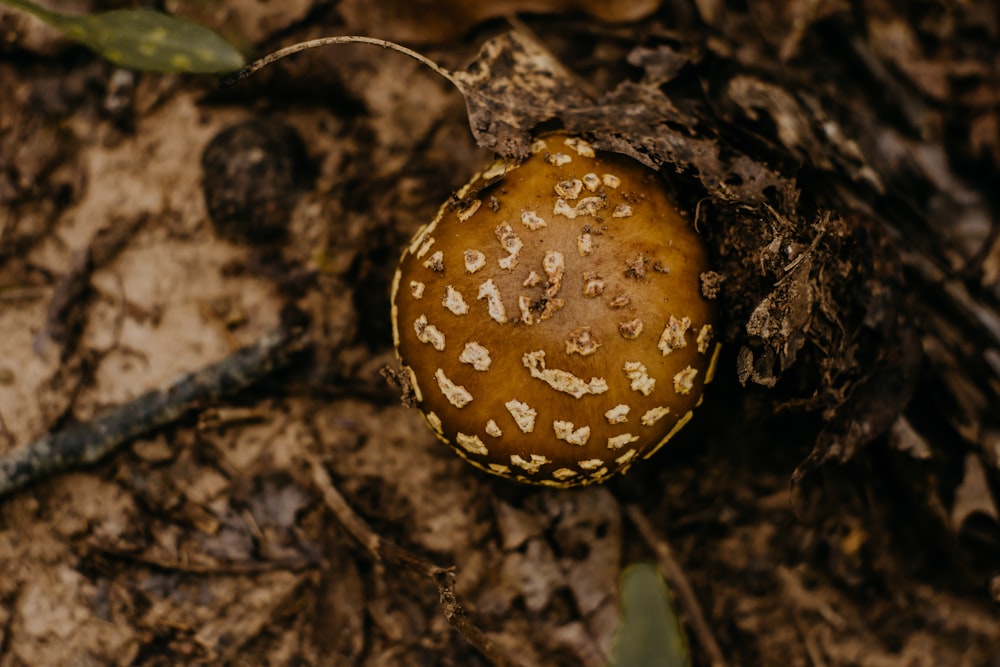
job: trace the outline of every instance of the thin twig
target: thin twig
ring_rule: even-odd
[[[319,565],[315,559],[306,557],[288,558],[279,560],[249,561],[244,562],[234,561],[218,564],[201,564],[177,560],[168,560],[133,552],[116,546],[96,541],[86,546],[86,556],[99,557],[123,561],[165,572],[217,576],[243,576],[280,571],[295,572],[317,569]]]
[[[705,618],[693,589],[683,570],[673,557],[671,548],[664,538],[659,537],[647,518],[637,505],[627,505],[625,509],[629,518],[635,526],[643,540],[654,550],[661,571],[670,583],[672,588],[677,595],[681,605],[688,614],[692,631],[707,654],[713,667],[726,667],[727,663],[717,642]]]
[[[357,43],[374,45],[399,52],[410,57],[426,66],[461,90],[463,88],[451,72],[420,53],[401,45],[386,40],[364,36],[348,35],[344,36],[334,36],[310,40],[292,45],[273,52],[249,64],[239,71],[223,78],[220,83],[223,87],[227,87],[247,78],[263,68],[282,58],[314,48],[331,45]]]
[[[378,535],[350,506],[334,485],[325,467],[316,455],[309,452],[308,456],[314,483],[322,493],[326,506],[347,531],[369,554],[372,560],[406,567],[433,580],[438,587],[440,603],[444,616],[454,628],[496,667],[522,667],[505,654],[487,635],[470,620],[464,607],[454,592],[454,567],[440,566]]]
[[[299,349],[303,340],[302,331],[279,328],[253,344],[239,350],[222,360],[184,377],[166,389],[153,390],[89,422],[74,425],[16,448],[0,456],[0,497],[51,475],[97,461],[137,437],[176,420],[193,408],[216,402],[250,385],[287,363],[294,352]]]

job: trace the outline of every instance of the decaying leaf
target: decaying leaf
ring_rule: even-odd
[[[442,43],[455,39],[488,19],[513,15],[521,12],[542,13],[562,13],[576,11],[586,13],[600,21],[613,23],[637,20],[653,12],[661,0],[634,0],[616,3],[605,0],[494,0],[488,3],[477,0],[353,0],[341,3],[341,10],[355,22],[366,28],[365,32],[397,41],[425,43],[432,42]]]
[[[974,513],[980,513],[1000,524],[1000,516],[995,499],[991,495],[984,468],[977,457],[971,453],[966,456],[962,483],[957,487],[955,499],[951,514],[952,527],[956,532],[960,530],[967,519]]]
[[[531,142],[530,130],[544,121],[560,119],[566,109],[588,105],[588,100],[570,72],[534,40],[517,32],[510,32],[485,43],[473,63],[464,70],[453,73],[454,81],[466,100],[472,132],[480,145],[507,157],[522,158],[527,156]]]
[[[67,418],[83,418],[203,365],[270,328],[284,307],[308,310],[312,357],[231,400],[256,418],[178,423],[84,471],[44,481],[4,499],[0,524],[0,640],[4,657],[25,664],[72,663],[82,655],[103,664],[487,664],[453,630],[434,584],[378,557],[371,543],[398,543],[455,569],[455,592],[472,622],[521,664],[603,666],[617,612],[614,595],[619,567],[666,540],[722,649],[714,658],[678,585],[695,664],[983,665],[997,653],[997,472],[1000,468],[1000,237],[994,184],[1000,159],[996,114],[1000,78],[988,68],[1000,27],[993,0],[945,4],[824,0],[753,3],[666,2],[651,20],[632,26],[601,25],[584,15],[517,17],[518,35],[492,39],[469,70],[447,73],[469,94],[481,141],[515,156],[531,133],[561,125],[660,168],[713,250],[714,271],[701,282],[729,313],[712,404],[725,406],[725,418],[703,420],[647,466],[584,494],[512,488],[467,469],[375,378],[391,355],[384,295],[399,245],[482,160],[469,145],[457,94],[371,50],[306,60],[234,97],[205,91],[193,78],[136,77],[131,102],[107,114],[105,62],[54,59],[14,38],[0,48],[0,80],[15,82],[0,102],[0,311],[7,361],[0,360],[0,455],[53,425],[35,414],[44,401],[35,378],[65,378],[32,361],[31,347],[74,249],[115,218],[148,222],[92,274],[82,336],[67,338],[65,369],[73,369],[120,339],[79,393],[53,382]],[[281,261],[261,269],[242,242],[217,243],[205,216],[195,155],[219,130],[247,116],[279,117],[304,135],[321,175],[293,212]],[[339,4],[293,1],[294,8],[258,1],[206,4],[205,14],[255,26],[253,45],[358,30]],[[321,457],[344,501],[372,527],[371,540],[354,541],[304,463]],[[475,26],[463,48],[506,26],[502,19]],[[799,473],[823,466],[791,491],[787,476],[817,442]],[[308,279],[274,279],[275,268],[290,268]],[[628,497],[631,523],[616,519]],[[643,532],[633,509],[656,527]],[[241,317],[221,317],[223,301]]]
[[[801,99],[797,99],[786,89],[750,76],[740,75],[728,81],[727,94],[742,110],[749,120],[757,120],[761,111],[769,115],[776,128],[777,135],[782,144],[797,155],[826,170],[834,170],[835,162],[858,180],[864,179],[880,191],[884,187],[855,142],[845,137],[839,124],[823,112],[820,102],[806,91],[799,92]],[[817,131],[822,131],[824,136],[818,136]]]
[[[640,81],[623,81],[611,91],[594,93],[579,84],[577,75],[533,39],[513,31],[487,42],[470,68],[452,75],[467,101],[471,127],[479,144],[515,159],[525,156],[533,129],[555,121],[571,131],[590,135],[597,147],[626,154],[650,166],[677,174],[681,201],[699,213],[698,225],[713,244],[721,275],[734,279],[724,282],[721,299],[730,316],[727,339],[742,346],[742,380],[773,388],[795,367],[797,376],[814,378],[785,399],[820,413],[831,422],[802,472],[830,459],[844,460],[891,425],[911,394],[920,355],[899,307],[900,291],[893,248],[866,217],[840,212],[770,164],[773,153],[757,156],[740,150],[741,142],[720,140],[727,127],[705,107],[689,100],[683,107],[665,91],[684,68],[695,65],[697,58],[668,47],[634,49],[629,59],[645,73]],[[800,104],[786,90],[739,75],[728,82],[728,95],[749,115],[762,107],[773,117],[785,160],[808,158],[821,170],[842,166],[846,175],[882,187],[852,142],[837,143],[838,127],[817,115],[815,102]],[[827,135],[815,135],[816,126],[827,128]]]

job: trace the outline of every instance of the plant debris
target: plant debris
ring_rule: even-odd
[[[512,3],[523,15],[487,18],[459,0],[453,16],[392,13],[390,4],[245,1],[176,9],[257,52],[329,34],[373,32],[376,38],[419,32],[426,56],[448,81],[401,55],[355,43],[301,55],[224,91],[193,77],[119,74],[110,64],[1,10],[0,78],[10,82],[0,113],[0,459],[130,404],[265,337],[294,313],[305,313],[300,350],[286,366],[205,410],[205,402],[82,468],[69,469],[4,496],[0,508],[0,660],[18,663],[344,665],[605,665],[618,618],[617,581],[625,563],[656,560],[677,595],[694,665],[984,665],[996,656],[1000,549],[1000,240],[995,185],[1000,175],[999,80],[994,60],[1000,18],[993,4],[787,2],[776,5],[664,0],[639,22],[615,23],[550,2]],[[516,487],[471,471],[432,435],[379,374],[392,360],[387,288],[402,245],[495,149],[517,160],[535,132],[560,129],[587,134],[598,145],[659,168],[714,255],[701,287],[729,314],[711,402],[725,411],[693,420],[663,452],[617,481],[573,492]],[[302,137],[313,173],[283,212],[283,242],[262,247],[217,237],[208,217],[198,156],[222,130],[255,117],[279,119]],[[397,545],[417,563],[455,565],[444,580],[368,549],[371,542]],[[367,526],[360,544],[343,519],[354,516]],[[330,488],[344,501],[329,509]]]

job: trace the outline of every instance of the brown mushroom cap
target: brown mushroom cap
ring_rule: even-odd
[[[433,221],[419,230],[403,253],[392,287],[393,332],[397,355],[410,380],[413,396],[431,428],[463,457],[488,472],[532,483],[569,486],[599,482],[653,453],[689,420],[715,367],[714,308],[699,292],[699,275],[708,269],[703,241],[669,199],[658,175],[631,159],[613,154],[596,154],[585,140],[554,134],[535,143],[532,156],[514,169],[495,162],[461,191],[459,204],[445,205]]]

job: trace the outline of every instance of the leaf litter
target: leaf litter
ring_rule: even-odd
[[[639,499],[684,564],[725,652],[745,665],[824,660],[829,664],[976,663],[996,638],[978,574],[989,561],[991,492],[968,455],[992,470],[989,368],[966,374],[967,340],[981,340],[979,330],[936,303],[948,300],[930,288],[923,306],[914,309],[910,281],[948,263],[912,261],[926,235],[920,216],[885,216],[900,199],[877,200],[868,188],[895,192],[901,177],[867,141],[872,135],[836,109],[816,110],[828,91],[769,81],[766,68],[747,67],[740,76],[695,86],[706,61],[747,63],[747,56],[708,39],[706,49],[685,49],[682,40],[624,49],[634,75],[601,92],[586,84],[593,64],[539,46],[550,22],[538,20],[532,36],[521,30],[489,40],[469,68],[450,72],[467,85],[468,117],[478,142],[517,159],[532,130],[557,125],[592,135],[597,145],[663,168],[715,253],[717,296],[732,314],[725,333],[733,359],[718,393],[739,417],[732,426],[699,424],[655,467],[604,488],[569,494],[515,488],[479,477],[441,449],[389,390],[370,379],[387,359],[385,342],[365,339],[360,302],[376,296],[399,245],[460,182],[441,183],[440,174],[472,172],[483,155],[457,146],[447,124],[458,118],[439,82],[417,76],[398,86],[410,97],[394,102],[375,90],[352,93],[371,108],[403,111],[421,94],[443,114],[411,140],[427,160],[376,162],[371,120],[355,109],[333,120],[322,108],[283,113],[292,126],[314,138],[312,156],[347,156],[337,173],[323,172],[293,212],[282,261],[308,268],[304,292],[291,296],[277,283],[253,300],[253,260],[238,247],[215,247],[184,158],[162,154],[151,184],[166,196],[123,203],[153,215],[121,254],[95,275],[94,308],[116,303],[106,274],[126,270],[125,329],[114,356],[68,405],[80,417],[120,401],[114,386],[147,387],[130,358],[156,360],[151,386],[163,381],[163,354],[148,333],[191,329],[206,341],[252,342],[290,302],[312,315],[308,336],[319,364],[265,383],[235,400],[272,416],[204,428],[185,421],[164,430],[175,454],[142,456],[147,439],[93,469],[49,480],[3,502],[3,524],[3,649],[25,662],[47,662],[89,648],[97,665],[253,660],[256,664],[320,663],[330,645],[346,664],[486,664],[452,634],[427,579],[363,556],[324,509],[306,465],[317,445],[337,487],[376,532],[437,563],[457,563],[455,588],[478,626],[522,664],[600,664],[611,632],[615,581],[621,565],[652,550],[620,523],[620,502]],[[165,241],[183,255],[191,246],[211,249],[226,294],[241,294],[246,316],[222,322],[208,311],[178,319],[170,288],[196,302],[206,297],[173,276],[168,255],[159,260],[164,282],[140,303],[130,296],[139,254]],[[182,85],[157,98],[166,100],[145,127],[192,127],[184,108],[203,93]],[[172,361],[174,372],[190,372],[217,358],[225,345],[188,343]],[[199,147],[239,115],[213,94],[197,133]],[[879,432],[917,429],[932,459],[884,448]],[[952,500],[943,470],[954,449],[943,427],[966,442]],[[92,235],[66,214],[54,221],[60,237],[81,248]],[[4,411],[14,446],[47,429]],[[72,357],[86,352],[112,321],[90,316]],[[319,630],[344,613],[366,620],[339,641]],[[967,289],[966,313],[990,313],[967,280],[951,278],[950,295]],[[929,430],[928,396],[962,404]],[[149,155],[133,138],[111,136],[109,153]],[[352,75],[348,67],[315,66],[318,83]],[[732,12],[705,21],[735,31],[745,16]],[[14,240],[29,248],[52,236],[26,228]],[[524,515],[531,518],[521,537],[495,531]],[[804,156],[826,171],[829,181],[792,166]],[[85,211],[115,189],[83,190]],[[40,575],[34,579],[16,563],[40,554]],[[33,380],[17,373],[13,391],[30,394]],[[27,265],[67,253],[55,243]],[[918,374],[920,347],[927,349],[932,374]],[[3,317],[11,331],[32,309]],[[918,410],[897,419],[911,392]],[[807,459],[792,494],[788,475]],[[912,149],[919,139],[882,134]],[[95,618],[115,618],[117,638]],[[90,160],[101,151],[84,141],[81,153]],[[814,40],[807,21],[795,39]],[[14,270],[19,285],[32,273]],[[568,24],[589,36],[587,23]],[[530,104],[509,110],[520,95]],[[891,589],[883,599],[870,586]]]

